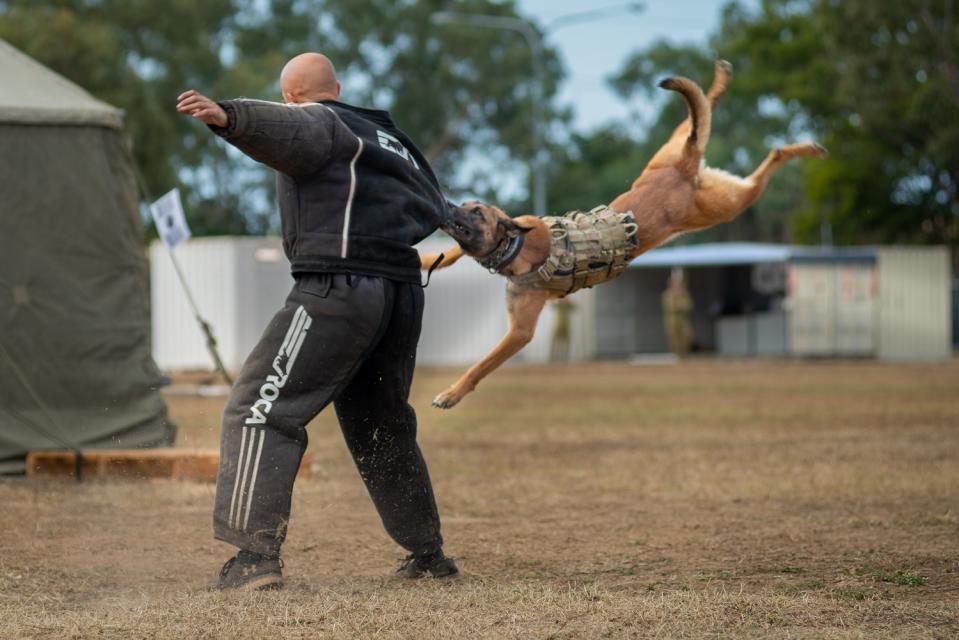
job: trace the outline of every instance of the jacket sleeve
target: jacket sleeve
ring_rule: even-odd
[[[210,126],[212,131],[253,159],[289,176],[296,177],[312,174],[322,168],[330,157],[340,128],[346,128],[331,110],[321,105],[293,106],[266,101],[241,99],[224,101],[218,103],[227,113],[229,120],[227,127]]]
[[[459,206],[454,203],[448,199],[444,197],[445,206],[441,213],[443,222],[444,223],[448,222],[459,207]]]

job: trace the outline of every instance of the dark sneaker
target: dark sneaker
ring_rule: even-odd
[[[211,590],[241,590],[245,591],[278,589],[283,586],[282,571],[283,562],[280,558],[271,558],[252,552],[241,550],[238,554],[225,563],[215,583],[211,586]]]
[[[445,556],[441,550],[433,554],[424,556],[409,555],[395,572],[396,577],[408,579],[416,579],[428,577],[435,578],[444,578],[448,579],[457,577],[459,573],[458,569],[453,560]]]

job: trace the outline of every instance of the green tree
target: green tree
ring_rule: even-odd
[[[655,88],[658,79],[680,73],[708,86],[714,57],[731,60],[736,70],[728,91],[715,113],[707,159],[710,165],[742,174],[750,173],[772,145],[800,139],[815,138],[832,151],[828,160],[790,163],[774,177],[764,197],[736,221],[690,239],[740,238],[818,242],[824,228],[840,243],[887,242],[927,242],[959,247],[959,28],[954,1],[902,0],[894,4],[867,0],[764,0],[754,13],[733,2],[724,8],[721,26],[703,49],[660,42],[636,53],[610,81],[623,98],[652,108],[636,109],[635,125],[574,137],[552,183],[551,201],[568,208],[589,206],[568,186],[585,180],[580,162],[589,162],[594,170],[587,181],[604,192],[590,196],[598,202],[611,200],[619,191],[606,190],[619,183],[625,188],[685,114],[682,101]]]
[[[334,27],[329,36],[331,43],[342,42],[342,46],[332,49],[336,60],[344,60],[347,77],[363,78],[363,86],[353,90],[360,102],[389,107],[400,124],[420,143],[439,173],[453,186],[468,191],[484,190],[496,192],[495,184],[483,177],[505,161],[527,165],[533,153],[531,136],[532,62],[530,50],[520,35],[510,32],[455,24],[436,26],[429,19],[434,12],[449,9],[463,12],[509,17],[518,16],[514,1],[470,0],[453,3],[443,0],[427,0],[400,3],[381,0],[350,0],[326,5]],[[546,48],[546,101],[553,96],[562,71],[554,50]],[[467,160],[479,156],[494,159],[469,170]],[[550,119],[559,114],[548,112]]]
[[[259,232],[276,225],[272,202],[272,184],[269,173],[233,150],[212,140],[208,132],[172,110],[178,92],[192,87],[216,97],[247,96],[278,100],[278,72],[289,57],[307,49],[328,52],[342,74],[345,101],[390,110],[403,128],[432,157],[442,182],[454,193],[468,192],[498,200],[497,180],[489,178],[504,166],[520,167],[530,159],[531,59],[525,43],[516,35],[495,30],[433,26],[431,12],[448,9],[516,17],[514,0],[426,0],[398,3],[391,0],[272,0],[254,3],[237,0],[167,0],[0,0],[0,36],[101,98],[126,110],[137,161],[152,197],[178,185],[187,193],[190,224],[197,234]],[[551,99],[562,71],[554,51],[547,50],[547,100]]]
[[[226,70],[220,54],[235,11],[233,0],[209,0],[202,3],[180,0],[159,3],[148,0],[10,0],[0,3],[0,36],[100,98],[126,111],[126,129],[132,140],[135,160],[142,176],[144,195],[155,197],[175,186],[185,187],[190,203],[190,224],[198,235],[256,229],[252,211],[231,207],[228,191],[198,187],[202,182],[191,178],[202,173],[217,177],[216,167],[223,162],[225,151],[209,145],[193,122],[174,114],[175,97],[184,86],[217,84]]]
[[[724,27],[730,49],[749,59],[748,75],[753,93],[774,93],[801,106],[803,126],[820,134],[833,155],[825,162],[810,167],[806,182],[811,204],[797,219],[797,234],[809,240],[820,220],[829,221],[839,242],[928,242],[959,247],[959,29],[953,0],[932,3],[927,0],[900,0],[895,3],[879,3],[862,0],[788,2],[784,0],[765,0],[755,16],[735,9],[728,10]]]
[[[706,88],[712,82],[714,61],[720,58],[729,59],[734,64],[734,75],[728,90],[713,114],[710,142],[707,151],[707,164],[741,175],[750,174],[767,154],[770,147],[793,139],[793,123],[799,108],[772,96],[759,96],[743,87],[741,68],[745,61],[718,46],[722,37],[711,38],[712,45],[704,48],[678,45],[662,40],[634,53],[610,79],[611,87],[632,106],[633,121],[626,126],[607,127],[587,135],[574,135],[551,183],[551,200],[566,209],[590,207],[591,203],[608,202],[625,190],[642,171],[648,161],[687,114],[685,104],[677,95],[658,88],[658,82],[669,75],[689,76]],[[802,179],[805,163],[791,163],[778,172],[763,197],[733,222],[684,238],[686,242],[733,240],[787,241],[791,238],[789,213],[800,210],[806,203]],[[577,187],[585,184],[589,198],[578,198]]]
[[[687,115],[685,104],[678,96],[658,88],[658,81],[665,77],[679,75],[690,77],[706,89],[713,80],[715,60],[724,58],[733,64],[733,77],[727,90],[713,113],[710,140],[706,155],[707,164],[744,176],[753,172],[772,147],[810,135],[794,131],[792,123],[798,108],[783,101],[774,95],[759,96],[749,90],[743,81],[745,60],[724,46],[722,34],[710,38],[710,44],[704,48],[674,45],[665,41],[660,41],[632,56],[609,81],[623,99],[660,106],[653,117],[648,119],[649,129],[641,147],[647,159],[665,142],[674,129]],[[761,199],[731,223],[698,234],[688,241],[735,240],[788,241],[791,235],[789,214],[805,205],[801,176],[807,163],[796,162],[785,165],[775,176]]]
[[[627,190],[648,159],[643,143],[634,139],[624,127],[617,125],[609,125],[589,133],[573,133],[565,145],[555,147],[552,152],[553,164],[548,191],[551,208],[557,213],[575,210],[587,210],[599,204],[608,203],[617,195]]]

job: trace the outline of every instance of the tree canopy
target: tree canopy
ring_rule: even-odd
[[[606,127],[591,134],[574,136],[568,152],[557,165],[558,174],[552,182],[551,200],[565,209],[589,207],[588,200],[607,202],[627,189],[648,161],[687,114],[686,106],[679,96],[658,88],[658,80],[673,75],[683,75],[695,80],[705,88],[712,82],[714,61],[725,56],[702,49],[660,41],[633,54],[609,81],[621,98],[635,105],[634,122]],[[747,176],[768,153],[769,145],[786,138],[789,129],[787,109],[776,108],[741,89],[738,69],[734,69],[734,77],[727,92],[714,112],[707,158],[709,165]],[[776,175],[763,198],[735,221],[687,238],[691,242],[710,240],[753,240],[784,241],[789,239],[788,213],[805,203],[802,182],[803,163],[790,163]],[[577,190],[585,184],[591,199],[580,200]]]
[[[665,39],[635,52],[609,81],[620,97],[634,106],[634,119],[587,132],[573,131],[553,98],[564,73],[556,51],[547,47],[546,103],[552,142],[550,198],[554,212],[606,203],[627,187],[685,114],[682,101],[655,86],[662,77],[682,73],[708,86],[714,58],[726,58],[735,65],[734,79],[715,113],[707,160],[712,165],[741,174],[750,173],[772,146],[813,137],[831,150],[828,160],[792,162],[775,176],[765,196],[738,220],[695,238],[817,242],[830,235],[836,242],[928,242],[959,248],[959,27],[954,0],[901,0],[891,3],[868,0],[764,0],[752,11],[733,1],[724,6],[721,24],[705,45],[682,45]],[[267,173],[210,137],[201,127],[172,111],[177,93],[193,87],[217,97],[247,96],[278,98],[277,75],[285,60],[303,50],[322,50],[334,58],[344,83],[346,101],[388,109],[430,157],[453,197],[465,192],[489,198],[518,213],[529,208],[528,201],[504,202],[503,178],[522,174],[531,157],[531,58],[519,35],[494,29],[434,24],[429,16],[440,9],[518,17],[516,0],[269,0],[246,2],[239,0],[0,0],[0,36],[105,100],[125,109],[139,167],[152,196],[179,185],[189,194],[190,221],[196,233],[261,233],[274,223]]]
[[[551,201],[576,206],[569,185],[583,184],[581,161],[592,163],[594,184],[626,186],[685,113],[679,99],[655,96],[656,80],[678,72],[708,85],[713,58],[725,58],[734,63],[735,76],[715,115],[707,159],[711,165],[743,174],[750,172],[772,145],[813,137],[830,149],[832,155],[824,161],[792,163],[774,177],[766,194],[740,221],[714,229],[713,236],[818,242],[825,231],[839,243],[920,242],[959,246],[959,30],[954,1],[902,0],[892,3],[863,0],[763,0],[755,13],[732,1],[724,7],[722,25],[706,47],[681,46],[662,41],[636,52],[609,81],[623,98],[657,105],[639,128],[616,127],[574,137],[568,157],[556,167]]]
[[[500,196],[496,172],[510,166],[523,167],[532,155],[529,131],[532,66],[529,48],[519,35],[498,30],[433,25],[430,14],[451,7],[446,1],[394,2],[390,0],[272,0],[254,3],[237,0],[168,0],[0,0],[0,36],[101,98],[124,109],[147,192],[153,197],[177,185],[188,194],[188,217],[195,233],[260,233],[276,226],[269,173],[212,138],[206,130],[173,110],[178,93],[191,87],[216,98],[244,96],[279,100],[278,73],[287,59],[305,50],[322,50],[334,60],[344,85],[343,101],[388,110],[430,158],[441,180],[454,195],[461,190],[496,200]],[[458,11],[516,17],[514,1],[460,0],[453,7]],[[554,50],[546,48],[546,97],[549,101],[563,72]],[[550,120],[561,115],[548,111]]]

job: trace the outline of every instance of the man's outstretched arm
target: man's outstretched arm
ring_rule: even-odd
[[[307,175],[320,169],[328,160],[337,127],[344,127],[329,109],[314,106],[302,107],[257,100],[234,100],[217,102],[191,89],[178,97],[177,111],[195,118],[208,125],[217,134],[252,158],[282,173],[293,176]]]

